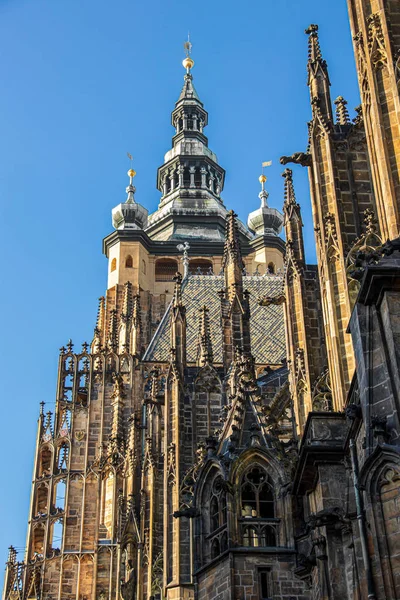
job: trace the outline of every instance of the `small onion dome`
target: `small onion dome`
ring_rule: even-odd
[[[146,227],[148,219],[148,210],[136,202],[134,196],[136,189],[133,183],[133,179],[137,173],[132,168],[127,173],[130,179],[130,182],[126,189],[127,195],[127,199],[125,203],[121,203],[112,210],[112,222],[115,229],[143,229]]]
[[[267,201],[269,194],[264,188],[264,185],[268,178],[263,173],[259,178],[259,182],[261,183],[261,190],[259,197],[261,201],[261,205],[259,209],[249,214],[248,219],[248,228],[256,235],[271,235],[278,236],[282,229],[283,220],[283,216],[277,209],[269,207]]]

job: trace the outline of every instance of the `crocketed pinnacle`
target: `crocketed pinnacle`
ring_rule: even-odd
[[[199,330],[199,357],[200,363],[203,367],[207,364],[212,364],[213,360],[213,355],[211,339],[209,321],[209,312],[208,307],[204,306],[200,309]]]
[[[305,31],[306,34],[309,35],[308,48],[308,60],[313,63],[317,61],[322,61],[322,55],[319,42],[318,33],[318,25],[312,23]]]
[[[133,303],[132,296],[132,283],[128,281],[124,286],[124,294],[122,312],[121,316],[123,320],[129,320],[132,314],[132,307]]]
[[[340,125],[350,125],[350,119],[349,114],[347,108],[347,101],[340,95],[334,102],[336,109],[336,123]]]
[[[294,209],[299,207],[296,201],[295,193],[293,183],[293,173],[291,169],[287,168],[282,174],[285,180],[284,185],[284,210],[287,212]]]
[[[173,279],[174,283],[175,282],[173,298],[173,307],[175,308],[182,307],[182,294],[181,290],[182,286],[182,277],[181,273],[177,272]]]
[[[108,337],[107,344],[107,348],[111,351],[116,351],[117,347],[117,339],[118,335],[117,330],[117,312],[114,308],[110,313],[110,319]]]
[[[134,296],[133,301],[132,320],[135,327],[139,327],[141,323],[141,312],[140,299],[140,295],[138,294]]]
[[[105,321],[105,299],[103,296],[99,298],[99,303],[97,317],[96,324],[96,328],[99,333],[99,334],[103,334]]]
[[[227,213],[226,222],[226,230],[224,252],[222,266],[225,269],[229,261],[236,262],[241,271],[242,269],[243,271],[244,265],[241,253],[238,230],[238,227],[236,219],[237,215],[232,210]]]
[[[283,207],[284,215],[284,223],[286,238],[286,265],[291,257],[298,263],[303,263],[305,258],[304,251],[304,247],[302,229],[303,225],[301,215],[300,205],[296,202],[295,192],[293,182],[293,175],[292,170],[287,168],[282,174],[284,178],[284,203]]]

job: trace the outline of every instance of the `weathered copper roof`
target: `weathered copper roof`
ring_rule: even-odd
[[[259,306],[258,300],[264,296],[279,296],[282,292],[284,278],[280,275],[267,275],[263,276],[243,276],[243,287],[250,292],[250,325],[252,353],[257,364],[280,364],[286,357],[283,309],[282,305]],[[215,365],[222,362],[221,304],[217,292],[224,287],[224,280],[223,276],[201,275],[189,276],[187,281],[183,283],[182,294],[183,304],[186,308],[187,328],[187,363],[195,363],[198,357],[199,311],[205,304],[209,310],[210,332]],[[168,362],[170,346],[170,308],[168,308],[165,315],[146,352],[143,360],[154,362]]]

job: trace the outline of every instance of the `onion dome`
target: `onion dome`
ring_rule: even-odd
[[[267,181],[267,177],[263,174],[259,178],[261,185],[261,190],[259,197],[261,201],[261,205],[259,209],[250,213],[248,217],[248,227],[256,236],[261,235],[271,235],[278,236],[282,229],[283,220],[283,216],[277,209],[269,207],[267,201],[269,195],[265,188],[265,182]]]
[[[146,227],[148,218],[148,210],[136,202],[134,196],[136,189],[133,183],[133,179],[137,173],[132,168],[127,173],[130,179],[130,182],[126,189],[128,195],[125,203],[121,203],[112,210],[112,222],[115,229],[143,229]]]

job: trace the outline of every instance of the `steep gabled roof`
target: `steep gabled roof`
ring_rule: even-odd
[[[243,287],[250,292],[250,322],[251,350],[257,364],[280,364],[286,356],[283,309],[282,305],[259,306],[258,300],[266,295],[274,297],[282,293],[282,277],[278,275],[268,275],[264,276],[243,276]],[[182,302],[186,309],[187,331],[187,363],[196,363],[198,359],[199,311],[203,306],[207,306],[209,313],[209,325],[215,365],[222,362],[221,302],[218,293],[224,286],[224,276],[214,276],[200,275],[189,277],[182,287]],[[170,346],[170,314],[171,308],[169,307],[163,319],[146,352],[143,360],[151,362],[168,362]]]

